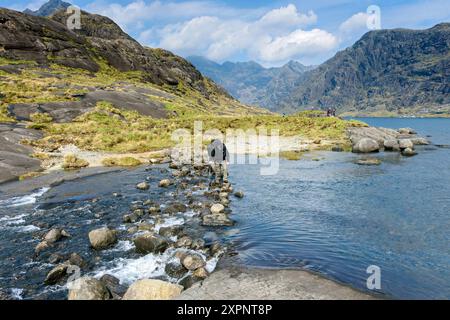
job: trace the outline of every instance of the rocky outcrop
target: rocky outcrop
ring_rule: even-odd
[[[113,245],[117,242],[117,239],[116,232],[106,227],[102,228],[91,231],[88,236],[89,236],[89,240],[91,245],[94,249],[99,250],[106,249]]]
[[[194,66],[185,60],[165,50],[146,48],[122,31],[119,26],[107,17],[88,13],[83,11],[81,17],[82,22],[80,30],[71,31],[65,26],[68,15],[64,10],[57,11],[48,18],[29,15],[6,9],[0,9],[0,21],[1,25],[0,34],[1,57],[14,59],[35,61],[42,65],[53,63],[57,63],[65,66],[84,69],[96,73],[100,68],[97,60],[104,59],[108,64],[121,71],[144,71],[146,76],[143,80],[159,85],[177,86],[180,81],[205,96],[209,96],[210,90],[200,72],[196,70]],[[213,84],[215,92],[227,95],[223,90]]]
[[[446,81],[449,77],[450,23],[441,23],[429,29],[423,30],[415,30],[399,29],[370,31],[352,46],[338,53],[332,58],[313,70],[302,74],[289,94],[283,95],[276,105],[278,109],[289,107],[298,110],[306,110],[310,108],[337,108],[339,112],[350,112],[362,114],[367,114],[371,112],[384,112],[399,113],[403,112],[420,113],[440,112],[441,107],[448,112],[448,105],[450,101],[449,88]]]
[[[205,266],[206,264],[204,260],[201,256],[193,254],[186,254],[181,260],[182,265],[187,269],[192,271]]]
[[[349,128],[347,132],[350,140],[353,146],[353,152],[358,153],[365,153],[376,152],[380,150],[391,151],[399,151],[407,149],[414,149],[414,145],[425,145],[430,144],[428,140],[422,137],[418,136],[414,130],[409,128],[405,128],[397,130],[383,128],[369,127],[359,127],[355,128]]]
[[[22,175],[29,172],[41,171],[40,161],[30,156],[34,152],[32,148],[21,144],[21,141],[25,139],[38,139],[42,137],[42,133],[36,130],[24,128],[26,126],[19,124],[4,124],[0,123],[0,184],[9,181],[18,179]]]
[[[68,286],[69,287],[68,300],[105,300],[109,299],[110,295],[107,288],[101,281],[91,277],[82,277],[70,283]]]
[[[372,139],[368,138],[363,138],[353,145],[353,147],[352,151],[355,153],[365,153],[378,152],[380,148],[380,146],[378,142]]]
[[[136,247],[136,252],[146,254],[151,253],[160,253],[165,251],[168,246],[168,242],[165,238],[155,234],[148,233],[137,237],[133,240]]]
[[[181,294],[183,287],[179,285],[173,284],[159,280],[143,279],[145,280],[140,280],[132,284],[124,295],[123,300],[169,300],[174,298]]]

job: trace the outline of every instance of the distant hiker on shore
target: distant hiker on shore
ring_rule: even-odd
[[[228,173],[227,162],[229,159],[229,154],[225,144],[221,140],[217,139],[213,139],[207,148],[208,154],[210,161],[210,166],[212,170],[214,177],[214,182],[218,184],[221,183],[228,182]]]

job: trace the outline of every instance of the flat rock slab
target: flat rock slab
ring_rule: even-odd
[[[28,172],[36,171],[40,171],[40,161],[29,156],[33,153],[33,148],[20,144],[21,139],[38,139],[43,135],[38,131],[30,129],[26,129],[23,125],[15,124],[0,124],[0,183],[2,183],[16,179],[20,176]]]
[[[61,123],[71,122],[77,117],[93,109],[98,101],[104,101],[109,102],[118,108],[129,110],[136,111],[143,115],[155,118],[167,118],[167,114],[164,104],[154,99],[152,99],[144,93],[139,93],[134,91],[126,92],[114,91],[99,90],[90,92],[85,95],[78,101],[59,102],[37,103],[24,103],[10,104],[8,107],[8,113],[13,117],[19,121],[29,121],[32,113],[47,113],[53,118],[54,122]]]
[[[208,278],[201,283],[197,283],[176,298],[178,300],[322,300],[326,299],[339,300],[364,300],[377,299],[372,296],[306,271],[296,270],[270,270],[260,269],[230,268],[215,272]]]

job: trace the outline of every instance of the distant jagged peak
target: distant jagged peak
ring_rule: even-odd
[[[62,9],[66,9],[72,5],[71,3],[65,2],[61,0],[49,0],[49,1],[41,6],[38,10],[34,11],[27,8],[27,9],[23,11],[23,13],[33,15],[35,16],[48,17],[52,15],[58,11]]]

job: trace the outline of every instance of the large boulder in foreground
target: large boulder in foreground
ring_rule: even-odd
[[[134,243],[136,248],[136,252],[144,254],[153,253],[159,253],[164,252],[167,248],[169,244],[166,238],[159,235],[148,233],[149,234],[140,235],[134,239]]]
[[[70,283],[69,286],[68,300],[105,300],[109,299],[110,295],[108,290],[104,284],[100,281],[94,278],[90,277],[82,277]]]
[[[378,152],[380,148],[380,146],[378,142],[372,139],[368,138],[362,138],[362,139],[357,142],[357,143],[353,145],[353,150],[351,150],[355,153],[367,153]]]
[[[156,280],[144,279],[145,280],[140,280],[132,284],[124,295],[123,300],[169,300],[174,298],[181,294],[183,287],[179,285],[166,282],[160,280]]]
[[[101,250],[106,249],[118,242],[117,241],[117,239],[116,232],[106,227],[103,228],[97,229],[90,232],[88,236],[92,247],[97,250]]]

